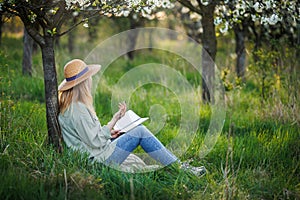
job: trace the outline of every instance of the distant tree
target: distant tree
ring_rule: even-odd
[[[69,32],[68,35],[68,42],[67,46],[69,53],[73,53],[74,51],[74,44],[76,40],[76,37],[75,30],[73,30]],[[75,16],[72,20],[74,21],[71,23],[76,24],[77,21],[75,20],[77,20]]]
[[[0,45],[1,47],[2,41],[3,32],[5,31],[4,28],[4,24],[8,22],[7,21],[11,20],[12,16],[12,15],[4,11],[3,10],[2,12],[0,8]]]
[[[249,1],[241,0],[234,0],[230,1],[226,0],[217,6],[215,22],[221,33],[225,33],[232,28],[234,32],[236,41],[236,55],[237,53],[236,72],[239,78],[244,79],[246,68],[245,62],[246,58],[245,45],[246,38],[248,37],[254,41],[254,53],[258,50],[263,43],[267,43],[271,44],[269,40],[287,37],[291,44],[295,42],[297,37],[295,33],[297,32],[297,24],[299,24],[299,10],[296,9],[300,6],[299,1],[289,0],[291,1],[276,0]],[[258,57],[254,54],[255,61]]]
[[[200,43],[202,42],[203,27],[202,26],[201,19],[201,15],[198,14],[190,11],[191,10],[181,5],[179,5],[175,11],[174,9],[174,15],[181,20],[181,24],[182,23],[187,35],[194,40]]]
[[[174,7],[174,5],[168,1],[156,1],[162,6],[157,6],[156,8],[146,9],[142,11],[144,12],[138,13],[128,13],[123,16],[122,15],[123,19],[118,19],[114,21],[118,24],[118,26],[120,31],[124,30],[125,29],[136,29],[136,31],[132,31],[128,32],[128,49],[134,49],[135,46],[138,38],[139,32],[139,28],[143,27],[147,22],[154,21],[154,25],[158,20],[161,20],[162,16],[166,15],[166,13],[162,10],[166,9],[170,9]],[[130,60],[134,59],[135,52],[133,51],[129,51],[128,50],[127,55]],[[150,35],[149,42],[151,47],[152,40],[151,35],[151,34]],[[125,17],[126,21],[123,21]]]
[[[130,29],[134,29],[142,27],[144,25],[145,21],[145,19],[138,16],[139,15],[134,14],[130,14],[128,18],[129,20],[129,27]],[[138,32],[138,29],[135,31],[130,31],[128,34],[128,49],[134,49],[135,46],[137,41],[139,30]],[[134,58],[134,51],[129,51],[127,54],[128,58],[131,60],[135,59]]]
[[[3,14],[4,13],[0,12],[0,47],[2,43],[2,28],[4,23],[3,18]]]
[[[59,149],[61,149],[61,142],[60,129],[57,118],[59,113],[58,104],[57,77],[55,63],[54,43],[55,39],[69,32],[81,23],[87,22],[88,18],[97,15],[103,15],[120,14],[133,11],[140,12],[146,7],[151,10],[157,7],[155,0],[141,1],[132,0],[124,1],[116,1],[104,0],[100,1],[96,0],[67,0],[63,1],[55,0],[48,0],[44,1],[36,0],[17,0],[13,1],[9,0],[4,0],[0,2],[0,12],[7,12],[20,17],[28,33],[40,46],[42,53],[45,91],[47,123],[49,142],[55,145]],[[63,27],[72,17],[72,12],[81,12],[81,18],[78,22],[67,27]]]
[[[22,71],[23,75],[27,75],[32,76],[32,61],[33,47],[34,41],[31,36],[27,33],[26,29],[24,29],[23,42],[23,52],[22,67]]]
[[[202,99],[207,102],[212,102],[214,101],[213,97],[215,95],[213,94],[215,71],[214,67],[215,67],[214,61],[215,61],[217,50],[217,42],[215,29],[214,18],[214,14],[216,6],[220,3],[220,0],[209,0],[205,1],[201,0],[194,1],[184,0],[179,0],[177,1],[190,10],[190,12],[194,12],[201,15],[201,24],[203,31],[201,40],[203,48],[202,55]]]
[[[88,22],[89,27],[88,27],[87,31],[88,29],[88,33],[89,39],[88,37],[89,42],[92,42],[96,40],[98,36],[98,33],[99,29],[101,30],[100,26],[99,28],[100,16],[95,16],[97,17],[90,18]]]

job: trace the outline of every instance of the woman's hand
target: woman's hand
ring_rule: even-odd
[[[113,118],[116,122],[118,120],[125,115],[125,114],[127,107],[125,102],[121,102],[123,103],[119,103],[119,104],[118,108],[119,106],[119,111],[114,114]]]
[[[118,108],[119,106],[119,110],[114,114],[112,119],[107,125],[112,132],[112,130],[113,128],[116,123],[120,118],[124,116],[127,109],[126,103],[124,102],[120,103],[119,102]]]
[[[111,130],[111,138],[116,138],[120,136],[121,134],[119,130]]]

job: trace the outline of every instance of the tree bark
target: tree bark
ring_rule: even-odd
[[[246,58],[245,43],[245,34],[244,29],[239,27],[239,25],[236,25],[236,27],[234,27],[235,38],[236,42],[236,49],[235,49],[237,57],[236,64],[236,72],[238,77],[242,79],[243,82],[245,82],[245,75],[246,67],[245,62]]]
[[[90,19],[89,20],[88,36],[89,36],[88,38],[89,42],[94,42],[98,37],[98,32],[100,17],[95,17]],[[76,19],[75,17],[74,19]]]
[[[68,45],[67,45],[69,53],[71,53],[71,55],[74,51],[74,46],[76,37],[75,30],[71,30],[68,34]],[[77,23],[77,19],[75,16],[72,20],[72,23],[75,24]]]
[[[213,103],[214,101],[213,95],[215,70],[214,67],[215,67],[215,63],[214,63],[216,55],[217,47],[217,42],[216,38],[214,20],[214,16],[215,4],[211,3],[210,5],[204,6],[201,7],[202,12],[203,12],[201,21],[203,28],[202,43],[203,47],[202,56],[202,98],[204,102],[209,102]]]
[[[261,46],[261,38],[260,36],[262,31],[261,30],[257,30],[257,29],[254,23],[252,21],[251,26],[253,32],[254,38],[253,58],[255,64],[256,63],[259,61],[259,57],[257,56],[257,52]]]
[[[34,41],[30,35],[28,33],[24,27],[23,45],[23,54],[22,67],[22,71],[23,75],[27,75],[32,76],[32,59],[33,47]]]
[[[139,31],[137,28],[143,25],[143,20],[141,18],[135,19],[131,16],[129,17],[130,29],[136,29],[135,31],[130,31],[128,35],[128,49],[134,49],[138,37]],[[127,54],[127,55],[131,61],[132,60],[134,59],[134,51],[129,51]]]
[[[136,31],[130,31],[128,34],[128,49],[134,49],[138,35],[139,30],[134,30]],[[128,53],[127,54],[129,59],[132,60],[134,59],[134,51],[128,51]]]
[[[55,65],[54,46],[54,37],[50,36],[44,36],[45,45],[41,45],[43,65],[44,77],[45,96],[46,100],[46,114],[47,118],[48,138],[50,143],[57,147],[60,152],[62,150],[61,141],[61,135],[60,128],[58,122],[58,115],[59,111],[57,81],[56,69]]]
[[[48,134],[48,139],[49,143],[54,145],[60,153],[63,149],[62,150],[61,140],[62,140],[60,128],[58,121],[59,108],[58,99],[58,94],[57,77],[55,64],[54,43],[55,42],[54,37],[47,34],[47,28],[43,28],[44,35],[40,35],[38,31],[35,26],[29,23],[25,23],[28,21],[23,21],[25,26],[28,33],[39,45],[41,49],[42,53],[42,57],[44,77],[44,83],[46,106],[46,114]]]
[[[2,43],[2,27],[4,22],[3,21],[3,15],[4,14],[0,13],[0,47]]]
[[[72,54],[74,51],[74,43],[76,38],[75,31],[73,30],[69,32],[68,35],[68,45],[67,45],[69,53]]]

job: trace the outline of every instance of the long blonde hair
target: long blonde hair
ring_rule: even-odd
[[[95,111],[93,105],[93,98],[91,92],[92,83],[92,79],[90,76],[89,78],[70,89],[65,91],[60,91],[59,94],[59,101],[60,113],[63,114],[69,107],[72,102],[80,102],[86,105],[89,110],[93,113],[95,114]]]

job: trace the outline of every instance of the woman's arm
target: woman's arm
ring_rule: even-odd
[[[123,103],[119,103],[119,109],[113,116],[110,122],[108,122],[107,126],[112,133],[113,133],[112,131],[114,126],[119,119],[124,116],[124,115],[126,111],[127,107],[125,102],[121,102]]]

